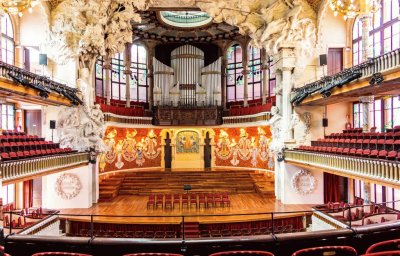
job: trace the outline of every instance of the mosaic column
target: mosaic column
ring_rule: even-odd
[[[262,56],[262,104],[265,104],[267,100],[267,98],[269,94],[267,90],[269,89],[269,64],[268,66],[269,57],[267,54],[265,48],[264,50],[263,48],[261,58]]]
[[[224,110],[226,110],[226,91],[227,75],[226,71],[227,61],[226,56],[225,54],[222,58],[222,64],[221,86],[221,104]]]
[[[363,13],[360,17],[360,20],[362,24],[362,62],[363,62],[367,61],[369,57],[371,57],[370,45],[369,38],[369,33],[372,19],[372,15],[368,13],[364,14]]]
[[[124,74],[125,74],[126,90],[126,107],[129,108],[131,99],[130,96],[130,84],[132,72],[131,69],[131,48],[132,44],[126,44],[125,53],[124,63],[125,67]]]
[[[244,90],[244,107],[247,107],[248,105],[248,76],[249,72],[248,67],[248,58],[247,47],[242,47],[243,51],[242,58],[243,71],[242,71],[244,83],[243,82]]]
[[[362,111],[363,109],[362,118],[362,127],[364,132],[369,132],[370,128],[370,121],[372,121],[370,117],[371,113],[371,111],[373,108],[374,100],[374,96],[364,96],[359,98],[362,105]]]
[[[370,204],[371,202],[371,184],[368,182],[364,182],[363,188],[364,196],[364,204]]]
[[[111,65],[111,58],[107,57],[106,56],[104,63],[105,77],[105,82],[104,80],[105,86],[105,87],[106,104],[109,105],[110,105],[111,97],[111,76],[110,78],[112,66]]]

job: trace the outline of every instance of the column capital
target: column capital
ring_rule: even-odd
[[[362,103],[373,103],[374,101],[374,96],[361,96],[360,98],[359,96],[359,101]]]

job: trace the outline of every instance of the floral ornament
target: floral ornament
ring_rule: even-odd
[[[60,176],[56,181],[55,188],[56,193],[62,198],[66,200],[69,200],[77,196],[80,192],[82,188],[82,185],[80,180],[78,176],[74,174],[70,173],[65,173]]]
[[[309,171],[305,170],[300,170],[292,177],[291,182],[292,187],[295,191],[298,194],[305,195],[310,194],[315,190],[317,182],[315,178]]]

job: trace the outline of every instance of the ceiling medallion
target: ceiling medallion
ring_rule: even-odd
[[[168,25],[175,27],[184,28],[194,28],[203,26],[208,24],[212,22],[212,17],[209,16],[206,12],[196,11],[161,11],[159,14],[161,21]]]

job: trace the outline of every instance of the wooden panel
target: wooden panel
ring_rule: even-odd
[[[41,110],[26,110],[25,113],[25,127],[27,134],[32,135],[36,135],[40,137],[42,136],[42,116]]]
[[[328,76],[333,75],[343,70],[343,48],[329,48],[328,52],[327,61],[327,74]]]

